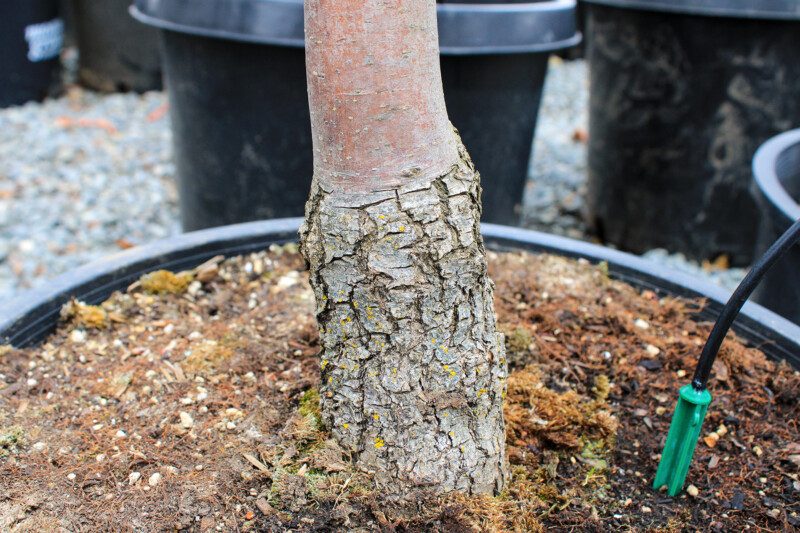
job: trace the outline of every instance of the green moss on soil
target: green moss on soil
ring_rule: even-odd
[[[27,445],[27,441],[24,429],[18,425],[14,425],[0,431],[0,457],[4,457]]]
[[[193,278],[191,274],[184,272],[178,274],[165,270],[158,270],[142,276],[140,280],[141,287],[143,291],[149,294],[176,294],[184,292]]]

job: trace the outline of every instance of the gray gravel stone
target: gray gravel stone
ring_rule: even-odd
[[[161,114],[166,101],[163,93],[101,95],[72,87],[64,97],[0,110],[0,294],[4,300],[51,277],[91,260],[119,251],[123,247],[159,239],[179,232],[177,203],[168,116]]]
[[[670,254],[667,250],[661,249],[654,249],[643,254],[643,258],[662,264],[693,276],[706,279],[730,290],[733,291],[747,272],[747,270],[742,268],[720,269],[706,268],[694,261],[688,259],[681,253]]]
[[[586,238],[586,227],[582,218],[585,183],[587,152],[585,137],[588,127],[588,79],[585,60],[566,62],[553,56],[550,61],[536,128],[531,165],[529,172],[530,176],[523,199],[522,225],[532,229],[575,238]]]

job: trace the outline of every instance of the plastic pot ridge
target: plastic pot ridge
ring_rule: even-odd
[[[294,242],[302,219],[294,218],[240,224],[194,232],[124,251],[87,265],[53,279],[40,288],[33,289],[0,307],[0,341],[22,346],[40,341],[56,327],[61,306],[73,297],[95,305],[117,290],[122,290],[145,273],[158,269],[178,270],[191,268],[219,254],[230,256],[265,249],[271,244]],[[697,314],[700,320],[714,319],[730,295],[720,288],[662,266],[625,253],[578,241],[532,231],[483,223],[482,231],[487,247],[494,250],[519,249],[585,259],[593,263],[607,262],[611,276],[639,287],[665,295],[707,299],[707,305]],[[772,359],[784,359],[800,369],[800,327],[753,303],[746,303],[734,325],[734,330],[747,341],[759,347]]]
[[[769,140],[759,148],[753,160],[753,191],[761,212],[761,217],[756,245],[756,253],[760,255],[765,249],[795,221],[800,219],[800,128],[780,134]],[[765,277],[762,283],[754,292],[753,300],[800,325],[800,246],[795,246]]]

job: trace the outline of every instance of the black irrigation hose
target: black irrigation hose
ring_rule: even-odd
[[[717,353],[729,329],[744,303],[769,269],[800,239],[800,219],[798,219],[767,251],[748,273],[732,294],[719,316],[709,336],[699,359],[692,382],[693,388],[699,392],[706,389],[710,373]]]

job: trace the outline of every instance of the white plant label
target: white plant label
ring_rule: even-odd
[[[31,25],[25,28],[25,38],[29,46],[27,57],[32,62],[37,62],[49,59],[56,56],[60,53],[63,44],[64,24],[61,19],[57,18],[50,21]]]

